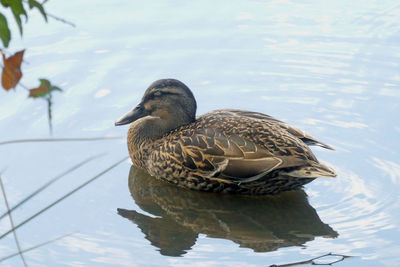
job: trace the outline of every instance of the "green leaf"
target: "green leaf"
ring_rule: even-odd
[[[40,86],[44,86],[50,88],[51,84],[51,82],[47,79],[41,78],[40,80],[39,78],[40,84]]]
[[[6,17],[2,14],[0,12],[0,37],[3,43],[4,47],[8,47],[11,37],[11,33],[9,29]]]
[[[1,4],[6,7],[10,7],[17,23],[20,31],[21,36],[23,32],[23,31],[21,19],[20,15],[24,15],[27,20],[27,14],[23,6],[22,0],[0,0]]]
[[[51,96],[52,91],[63,91],[59,87],[52,85],[50,81],[46,79],[39,79],[40,83],[39,87],[31,89],[30,90],[29,97],[34,98]]]
[[[62,89],[56,86],[51,86],[50,89],[52,91],[62,91]]]
[[[0,2],[5,8],[9,7],[9,5],[7,1],[0,0]]]
[[[44,18],[47,23],[47,15],[42,4],[41,4],[35,0],[30,0],[28,1],[30,9],[33,9],[35,7],[37,8]]]

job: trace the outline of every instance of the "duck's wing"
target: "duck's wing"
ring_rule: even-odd
[[[190,173],[224,182],[246,183],[254,181],[264,177],[275,170],[281,169],[287,176],[306,178],[313,178],[323,176],[334,176],[315,160],[308,158],[303,155],[309,152],[303,151],[303,147],[298,147],[291,153],[274,153],[242,136],[222,133],[214,128],[207,128],[198,130],[189,136],[182,136],[173,143],[169,142],[161,148],[159,156],[170,162],[170,166],[174,165],[176,166],[183,165],[185,168],[190,169]]]
[[[231,109],[225,109],[221,110],[217,110],[212,113],[228,116],[232,116],[245,117],[259,120],[263,120],[271,122],[280,126],[280,127],[301,140],[308,145],[314,145],[322,147],[327,149],[334,150],[332,147],[320,141],[314,137],[308,134],[304,131],[297,128],[279,120],[278,120],[271,116],[261,113],[256,112],[239,110]]]
[[[285,129],[287,131],[291,134],[300,139],[305,143],[308,145],[314,145],[322,147],[327,149],[334,150],[334,148],[318,140],[312,136],[307,134],[306,132],[299,129],[295,127],[280,121],[277,121],[277,122],[281,128]]]

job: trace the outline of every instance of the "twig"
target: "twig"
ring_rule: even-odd
[[[286,267],[300,265],[308,264],[315,265],[332,265],[335,263],[342,261],[346,258],[353,257],[340,254],[328,253],[321,256],[316,257],[308,260],[302,261],[286,264],[277,265],[275,264],[268,266],[271,267]],[[341,257],[341,258],[332,262],[328,263],[318,263],[314,261],[316,260],[324,257],[328,257],[326,256],[334,256]]]
[[[53,178],[43,185],[26,197],[10,209],[9,212],[6,212],[0,216],[0,220],[5,217],[8,213],[13,211],[22,205],[27,201],[39,193],[58,180],[66,175],[79,168],[85,164],[91,161],[104,155],[105,155],[105,153],[93,156],[86,159],[62,173]]]
[[[28,87],[21,82],[18,82],[17,85],[21,86],[23,88],[28,91],[30,90]]]
[[[47,16],[52,18],[56,20],[69,25],[73,27],[75,27],[77,26],[73,23],[64,19],[54,15],[50,13],[46,12],[46,14]]]
[[[50,135],[54,134],[53,133],[52,122],[52,94],[50,93],[46,99],[47,100],[48,108],[48,120]]]
[[[2,179],[0,175],[0,183],[5,203],[7,208],[11,226],[15,241],[18,251],[19,256],[20,254],[21,259],[26,267],[27,267],[27,264],[22,253],[21,249],[16,232],[16,231],[10,210],[6,194]]]
[[[55,142],[74,141],[92,141],[103,140],[116,139],[120,139],[123,137],[117,136],[112,136],[108,137],[106,136],[104,137],[100,137],[80,138],[48,138],[28,139],[23,139],[11,140],[0,142],[0,146],[1,145],[16,143],[20,143],[39,142]]]
[[[32,250],[57,241],[73,234],[75,233],[70,233],[65,235],[64,235],[47,241],[36,245],[29,248],[25,249],[20,252],[25,253]],[[0,262],[4,261],[13,257],[19,254],[19,252],[15,252],[17,253],[14,253],[2,258],[0,258]]]
[[[63,196],[44,208],[39,211],[30,217],[26,219],[20,223],[12,229],[6,232],[0,236],[0,240],[6,236],[11,232],[17,229],[33,219],[44,212],[60,202],[71,195],[84,187],[117,166],[124,161],[130,157],[127,156],[120,160],[115,163],[106,169],[87,181]]]
[[[46,16],[50,17],[61,22],[69,25],[73,27],[75,27],[77,26],[73,23],[64,19],[49,13],[47,11],[45,12]],[[44,0],[42,3],[42,5],[46,4],[47,0]],[[24,1],[27,2],[26,0]]]

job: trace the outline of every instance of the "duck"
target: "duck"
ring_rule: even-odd
[[[144,170],[152,176],[177,186],[195,190],[219,193],[250,195],[270,195],[297,189],[319,177],[337,177],[336,172],[330,167],[318,161],[308,146],[315,145],[332,150],[333,148],[297,128],[263,113],[233,109],[220,109],[196,117],[197,103],[191,90],[181,81],[174,79],[161,79],[152,83],[145,92],[139,104],[133,109],[114,122],[116,126],[130,124],[127,136],[128,152],[134,166]]]

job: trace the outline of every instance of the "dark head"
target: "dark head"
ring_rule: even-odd
[[[180,81],[173,79],[163,79],[153,82],[147,89],[141,101],[134,109],[123,116],[115,122],[116,126],[132,123],[142,118],[141,122],[145,123],[148,128],[152,130],[158,130],[165,133],[182,125],[189,124],[195,120],[196,106],[196,102],[192,93],[188,87]]]

